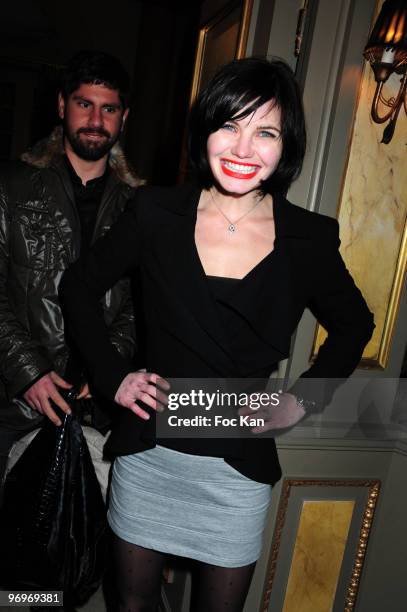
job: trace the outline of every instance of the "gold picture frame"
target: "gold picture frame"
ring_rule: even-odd
[[[195,58],[193,78],[190,99],[191,106],[202,87],[222,65],[234,59],[240,59],[245,55],[253,4],[253,0],[236,0],[229,3],[212,19],[200,28],[197,49]]]
[[[380,481],[375,479],[300,479],[289,478],[284,480],[282,487],[275,525],[273,539],[269,557],[261,602],[259,612],[269,612],[276,574],[279,563],[280,551],[288,548],[286,523],[290,514],[295,514],[294,508],[290,508],[290,497],[295,490],[300,492],[300,498],[304,500],[313,499],[323,504],[319,491],[332,489],[332,495],[328,495],[325,500],[337,501],[336,491],[340,488],[347,492],[342,497],[354,502],[356,511],[352,512],[352,523],[354,524],[352,545],[353,553],[347,568],[340,568],[340,573],[345,575],[344,606],[344,612],[350,612],[354,611],[369,538],[380,490]],[[285,601],[286,594],[286,584],[280,586]],[[363,496],[357,500],[357,491],[362,492]],[[291,551],[290,561],[293,562],[294,551]],[[292,534],[297,539],[298,534]]]

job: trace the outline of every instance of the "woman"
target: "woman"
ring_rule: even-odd
[[[74,265],[63,279],[61,291],[67,310],[67,320],[79,346],[95,387],[125,408],[109,442],[109,451],[116,456],[108,520],[113,530],[121,610],[155,609],[165,552],[197,560],[199,580],[194,592],[193,611],[241,611],[257,557],[272,485],[281,477],[274,441],[266,438],[230,440],[202,439],[160,439],[156,446],[153,414],[166,403],[159,378],[266,378],[289,353],[291,337],[306,306],[310,307],[329,333],[312,367],[302,376],[314,378],[350,376],[373,330],[372,316],[337,252],[339,243],[337,221],[292,205],[282,196],[301,169],[305,146],[304,118],[300,96],[291,70],[281,61],[270,62],[253,58],[233,62],[220,70],[198,99],[191,117],[190,158],[196,170],[197,183],[177,188],[140,188],[135,202],[106,237],[96,244],[88,260]],[[109,343],[99,299],[119,277],[136,271],[142,301],[143,359],[148,372],[133,372]],[[304,401],[291,393],[283,394],[270,420],[261,430],[292,426],[305,415]]]

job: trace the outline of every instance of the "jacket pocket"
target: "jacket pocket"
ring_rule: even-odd
[[[18,206],[12,223],[11,242],[11,256],[15,262],[19,265],[34,269],[64,269],[67,265],[65,252],[55,227],[48,211],[44,211],[40,202],[37,203],[33,202],[28,204]]]

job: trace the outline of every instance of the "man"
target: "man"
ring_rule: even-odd
[[[51,403],[55,403],[65,413],[71,411],[60,392],[75,385],[80,387],[80,398],[90,397],[89,389],[78,362],[69,350],[66,342],[62,315],[57,296],[57,288],[63,272],[97,238],[105,233],[123,209],[140,182],[131,171],[117,142],[128,115],[127,97],[129,81],[126,73],[119,61],[103,52],[82,51],[73,58],[66,69],[58,99],[58,110],[62,125],[54,130],[50,137],[22,156],[23,163],[11,164],[2,174],[0,181],[0,482],[10,448],[14,441],[37,426],[44,415],[58,426],[61,422]],[[133,318],[128,281],[119,282],[105,297],[104,308],[112,342],[123,355],[130,358],[134,349]]]

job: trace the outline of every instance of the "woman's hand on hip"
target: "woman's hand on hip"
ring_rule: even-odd
[[[287,393],[283,393],[279,395],[279,403],[275,405],[262,406],[259,410],[254,410],[247,406],[243,407],[238,410],[239,415],[243,416],[250,415],[257,419],[263,419],[265,424],[251,428],[252,433],[263,433],[267,431],[286,429],[292,427],[302,419],[306,414],[304,408],[298,403],[296,398],[293,394]]]
[[[121,383],[115,395],[115,402],[130,410],[143,419],[148,420],[150,416],[140,405],[138,402],[142,402],[154,410],[162,412],[167,404],[167,396],[165,392],[170,389],[169,383],[158,375],[154,373],[150,373],[143,371],[129,373]]]

